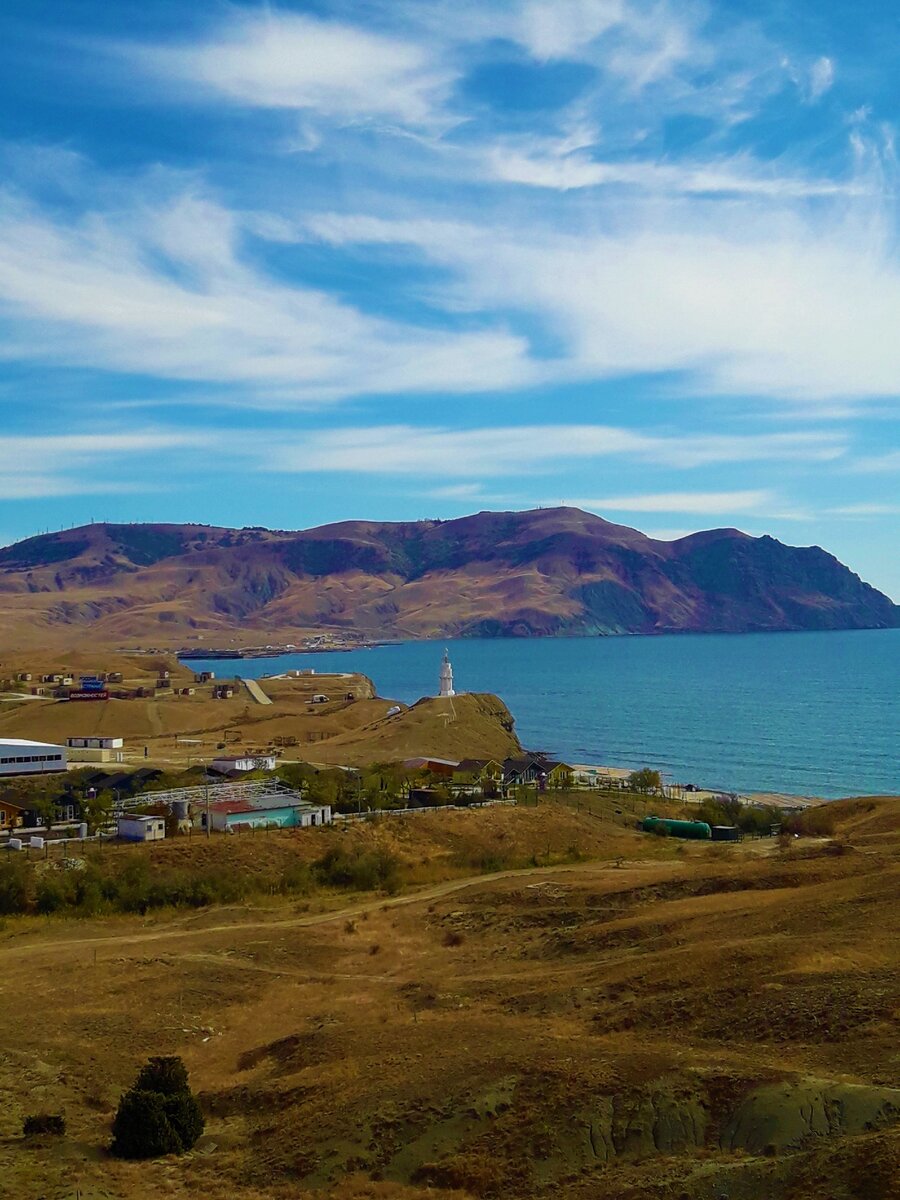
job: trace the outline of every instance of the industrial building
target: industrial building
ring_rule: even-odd
[[[67,771],[67,760],[66,749],[62,746],[23,739],[5,738],[0,741],[0,778],[14,776],[54,773]]]
[[[67,739],[67,748],[75,752],[72,756],[75,760],[82,762],[113,762],[120,763],[124,762],[123,737],[113,737],[88,736],[90,737],[71,737]]]

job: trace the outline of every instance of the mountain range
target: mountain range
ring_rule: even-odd
[[[225,631],[287,638],[316,630],[351,631],[375,640],[450,636],[516,636],[642,634],[681,632],[879,628],[900,626],[900,608],[819,547],[797,548],[728,528],[697,533],[674,541],[662,541],[574,508],[555,508],[518,512],[483,512],[458,519],[393,523],[349,521],[297,532],[195,525],[101,523],[33,537],[0,550],[0,612],[5,642],[27,643],[39,637],[69,640],[79,629],[106,643],[145,641],[173,646]]]

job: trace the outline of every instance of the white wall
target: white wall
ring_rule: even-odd
[[[66,749],[60,746],[44,744],[22,746],[0,741],[0,777],[49,773],[67,770]]]

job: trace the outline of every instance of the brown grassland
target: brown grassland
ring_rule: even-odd
[[[353,827],[184,842],[105,853],[149,856],[152,864],[210,862],[231,871],[254,871],[260,862],[316,859],[330,845],[386,850],[401,862],[397,895],[316,893],[202,910],[159,910],[147,917],[7,918],[0,932],[0,1194],[23,1200],[139,1200],[151,1196],[221,1200],[284,1200],[314,1191],[326,1200],[468,1200],[494,1196],[580,1200],[895,1200],[900,1194],[900,976],[898,972],[900,800],[838,801],[835,838],[751,841],[728,847],[642,835],[627,826],[621,801],[592,801],[593,811],[548,800],[535,808],[423,813]],[[117,1099],[148,1054],[182,1054],[207,1114],[207,1133],[190,1155],[144,1163],[117,1162],[105,1152]],[[22,1139],[25,1114],[64,1111],[69,1130],[63,1139]]]

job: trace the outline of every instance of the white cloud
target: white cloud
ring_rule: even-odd
[[[849,470],[860,473],[887,473],[900,472],[900,450],[890,450],[882,454],[863,457],[848,465]]]
[[[866,189],[855,183],[844,183],[787,176],[781,173],[763,172],[759,166],[746,158],[721,162],[668,164],[651,161],[599,161],[584,153],[534,156],[503,146],[491,148],[486,155],[487,174],[498,181],[563,191],[608,186],[627,186],[674,195],[740,194],[750,196],[791,198],[863,194]]]
[[[122,372],[141,372],[164,378],[212,382],[240,388],[242,400],[279,404],[342,398],[348,394],[443,390],[464,391],[511,387],[533,381],[537,373],[528,360],[526,343],[489,317],[484,326],[456,332],[369,316],[321,290],[274,281],[246,261],[241,252],[241,231],[232,213],[199,194],[189,193],[139,198],[137,187],[124,214],[91,212],[80,221],[57,220],[8,196],[0,196],[0,309],[9,325],[0,339],[0,357],[34,359]]]
[[[832,508],[826,510],[829,515],[858,517],[900,514],[900,505],[875,502],[861,502]]]
[[[810,99],[816,101],[832,87],[835,75],[834,62],[828,57],[822,56],[815,61],[810,69],[809,82],[809,91]]]
[[[233,14],[213,35],[189,45],[131,49],[131,56],[154,72],[247,106],[311,111],[340,121],[394,121],[416,125],[434,122],[454,73],[433,56],[426,47],[408,38],[387,36],[355,25],[317,18],[310,15],[266,10]]]
[[[134,459],[162,451],[208,448],[215,436],[211,434],[146,428],[122,433],[35,435],[9,435],[0,440],[0,500],[20,500],[81,495],[120,494],[153,488],[155,484],[140,484],[134,477]]]
[[[629,6],[622,0],[551,0],[528,0],[511,19],[511,33],[535,58],[543,60],[574,58],[580,57],[588,46],[599,37],[627,21],[629,16]]]
[[[484,491],[479,483],[467,483],[435,488],[428,491],[427,495],[432,498],[439,499],[462,500],[470,500],[481,499]]]
[[[893,258],[891,236],[881,213],[865,203],[857,213],[844,204],[814,208],[796,203],[758,208],[736,200],[706,204],[669,201],[624,202],[565,232],[539,225],[517,229],[513,225],[339,216],[313,218],[310,226],[321,237],[339,243],[412,244],[424,258],[452,272],[453,280],[432,297],[466,311],[515,309],[539,318],[564,347],[558,357],[541,364],[558,378],[599,377],[632,372],[687,372],[687,384],[712,393],[773,396],[783,400],[847,400],[900,396],[900,341],[895,337],[894,314],[900,310],[900,268]]]
[[[745,490],[720,492],[685,492],[655,493],[593,499],[576,499],[572,503],[577,507],[598,512],[665,513],[716,515],[755,512],[774,501],[774,494],[769,490]]]
[[[829,434],[782,434],[747,436],[696,435],[692,437],[660,436],[600,425],[542,425],[460,430],[403,426],[378,426],[324,430],[293,437],[289,434],[266,440],[263,469],[288,472],[340,471],[376,474],[438,475],[446,479],[489,478],[521,473],[525,462],[529,473],[549,472],[567,461],[620,456],[677,469],[747,461],[830,461],[844,452],[839,437]],[[259,450],[248,445],[251,456]]]

